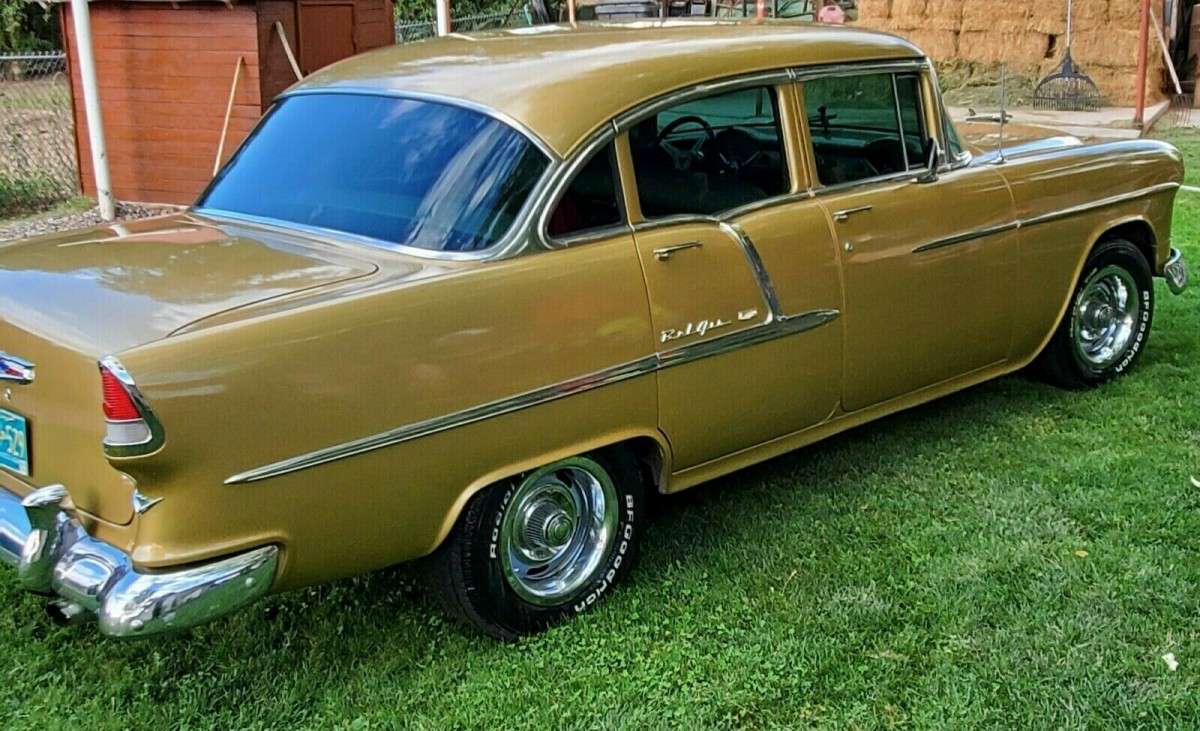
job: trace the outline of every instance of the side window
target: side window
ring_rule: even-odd
[[[833,185],[857,181],[924,168],[926,135],[922,111],[919,78],[916,74],[879,73],[844,77],[818,78],[804,82],[805,106],[818,177],[822,185]]]
[[[773,87],[757,87],[729,92],[685,102],[643,120],[629,134],[639,198],[643,214],[650,218],[684,214],[710,215],[785,193],[789,188],[776,93]]]
[[[619,189],[613,144],[610,143],[593,155],[591,159],[581,167],[557,204],[548,221],[548,234],[554,238],[563,238],[620,224],[623,218],[619,197]]]

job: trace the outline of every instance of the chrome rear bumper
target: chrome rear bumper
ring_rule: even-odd
[[[1186,264],[1179,249],[1172,248],[1163,273],[1170,290],[1175,296],[1180,294],[1187,288],[1189,275]]]
[[[66,514],[61,505],[68,491],[56,484],[36,490],[22,500],[0,488],[0,563],[15,567],[23,588],[55,599],[49,608],[62,622],[95,617],[103,633],[117,637],[149,636],[196,626],[242,607],[264,595],[270,588],[280,561],[277,546],[267,546],[227,558],[179,570],[159,573],[140,573],[125,553],[89,536],[78,521]]]

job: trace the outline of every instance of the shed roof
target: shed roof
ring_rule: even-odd
[[[336,63],[306,78],[292,89],[381,89],[441,95],[481,104],[517,120],[543,139],[554,150],[564,156],[615,115],[673,89],[739,74],[820,63],[838,63],[923,57],[915,46],[895,36],[856,28],[781,21],[752,21],[706,20],[663,20],[542,26],[449,36],[384,48]]]

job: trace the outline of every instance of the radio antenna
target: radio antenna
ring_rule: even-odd
[[[1006,162],[1004,154],[1004,130],[1007,116],[1006,109],[1006,64],[1001,64],[1000,94],[1000,107],[999,130],[998,153],[996,164],[1002,164]]]

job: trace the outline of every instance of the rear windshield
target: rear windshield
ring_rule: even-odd
[[[339,231],[401,245],[440,251],[479,251],[498,243],[515,220],[550,161],[528,138],[511,127],[483,114],[447,104],[383,96],[336,94],[290,96],[277,104],[200,198],[197,208],[266,218]]]

